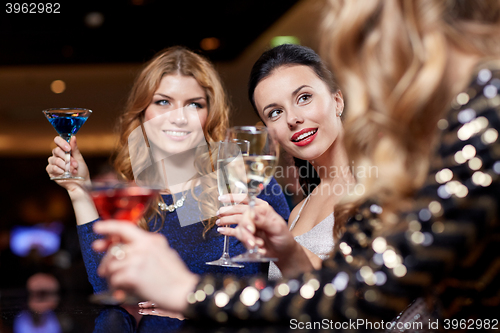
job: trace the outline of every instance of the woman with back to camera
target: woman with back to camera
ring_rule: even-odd
[[[327,258],[333,249],[334,239],[334,228],[337,238],[340,234],[341,224],[334,224],[333,207],[347,190],[346,184],[352,180],[346,154],[342,141],[343,132],[341,118],[344,107],[343,97],[331,73],[313,50],[303,46],[285,44],[264,52],[254,65],[250,75],[248,91],[249,98],[255,110],[272,135],[286,152],[294,158],[303,188],[308,195],[291,213],[289,229],[297,242],[302,245],[313,267],[319,269],[323,260]],[[295,270],[295,262],[286,259],[290,253],[270,253],[269,255],[278,257],[278,262],[270,264],[269,279],[274,280],[282,277],[281,271],[287,272]],[[247,207],[233,207],[221,208],[219,226],[239,222],[231,214]],[[232,236],[240,229],[220,228],[221,233]],[[287,223],[282,219],[278,221],[284,229]]]
[[[205,265],[205,262],[217,259],[223,248],[223,238],[214,231],[216,211],[218,207],[216,182],[210,182],[214,175],[207,146],[213,146],[218,140],[223,140],[228,124],[229,104],[218,74],[211,63],[201,56],[182,47],[172,47],[162,51],[147,63],[135,81],[120,123],[120,139],[114,163],[117,172],[121,178],[147,185],[165,184],[166,190],[140,223],[142,229],[158,231],[169,239],[171,246],[177,250],[190,269],[196,273],[233,274],[240,276],[257,274],[261,267],[256,264],[246,264],[244,268],[229,268]],[[68,190],[75,212],[82,251],[90,281],[96,293],[107,289],[106,281],[96,275],[96,270],[101,256],[92,251],[90,244],[97,236],[92,230],[93,222],[98,219],[98,214],[89,196],[77,183],[67,182],[57,182]],[[55,138],[56,145],[46,170],[51,177],[62,173],[64,164],[64,150],[68,149],[66,141]],[[74,138],[71,142],[73,154],[71,162],[72,172],[86,179],[86,184],[90,183],[88,170]],[[289,212],[283,194],[277,192],[265,191],[261,197],[287,219]],[[240,242],[232,241],[229,253],[235,255],[245,250]],[[206,218],[200,219],[200,210]],[[182,205],[169,206],[181,201]],[[269,186],[276,184],[274,178]]]
[[[498,152],[498,140],[500,104],[500,2],[492,2],[426,0],[414,1],[392,0],[388,1],[332,0],[325,18],[323,40],[327,58],[333,67],[345,94],[349,109],[345,122],[346,149],[359,166],[375,165],[379,170],[379,178],[364,180],[366,192],[359,196],[346,197],[335,209],[353,213],[331,259],[324,261],[322,270],[306,273],[293,283],[295,290],[280,294],[282,283],[292,285],[291,281],[283,281],[275,288],[258,283],[259,293],[254,293],[255,281],[238,281],[240,288],[223,302],[216,296],[225,290],[216,284],[216,293],[200,301],[191,296],[214,281],[194,276],[185,269],[174,253],[163,244],[162,256],[171,256],[170,266],[142,263],[142,271],[154,272],[171,281],[170,288],[155,289],[155,299],[162,307],[187,313],[193,318],[209,317],[204,312],[207,306],[218,309],[213,318],[261,319],[291,323],[301,316],[314,320],[329,318],[333,326],[343,328],[350,320],[365,319],[358,329],[405,328],[403,324],[395,327],[389,322],[415,298],[424,297],[426,304],[440,319],[410,325],[411,329],[494,329],[498,327],[499,232],[500,164]],[[154,288],[145,286],[133,267],[122,267],[128,260],[119,260],[108,254],[99,269],[100,274],[109,278],[114,284],[143,295],[151,295]],[[256,209],[256,235],[264,235],[270,240],[293,245],[293,238],[280,230],[273,230],[269,221],[277,217],[271,210],[261,206]],[[120,230],[117,223],[95,225],[97,232],[119,235],[133,249],[149,241],[150,235],[134,233],[132,227]],[[173,289],[180,278],[185,282],[180,289]],[[247,287],[249,299],[238,298]],[[141,258],[154,251],[143,248]],[[98,241],[94,246],[103,250],[106,245]],[[349,210],[349,205],[360,206],[354,213]],[[251,222],[246,218],[239,228]],[[175,259],[177,269],[171,269]]]

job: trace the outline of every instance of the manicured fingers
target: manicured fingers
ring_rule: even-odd
[[[106,221],[96,222],[93,227],[94,231],[99,234],[105,235],[109,235],[118,236],[123,243],[127,243],[139,237],[138,230],[137,226],[125,221],[108,220]]]
[[[66,152],[71,150],[70,144],[65,140],[59,136],[58,136],[56,137],[55,137],[54,141],[58,147]]]
[[[226,216],[238,214],[243,214],[248,208],[248,206],[246,205],[232,205],[234,206],[230,206],[220,207],[220,208],[217,213],[217,216],[221,217]]]
[[[243,227],[239,226],[236,228],[224,227],[220,227],[216,230],[224,235],[235,237],[239,240],[248,248],[252,248],[255,246],[256,242],[254,235],[247,230],[246,228],[241,228]]]
[[[149,301],[145,301],[143,302],[139,302],[138,304],[139,308],[144,309],[155,308],[156,306],[157,305],[153,302]]]
[[[108,248],[110,244],[110,241],[105,239],[97,239],[92,243],[92,247],[94,251],[99,252],[105,252]]]

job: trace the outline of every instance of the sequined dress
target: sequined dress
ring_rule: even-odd
[[[293,238],[302,246],[318,256],[320,259],[324,260],[328,258],[334,247],[333,233],[334,221],[333,211],[330,215],[316,225],[310,230]],[[280,270],[274,262],[270,262],[268,277],[269,280],[277,280],[283,277]],[[297,215],[290,225],[289,229],[292,230],[299,219],[302,211],[310,199],[310,194],[304,201]]]
[[[213,228],[203,236],[204,225],[199,222],[183,226],[176,211],[173,212],[165,212],[165,220],[159,232],[167,237],[170,246],[176,250],[192,272],[198,274],[228,274],[240,277],[255,275],[267,271],[267,265],[245,263],[243,268],[231,268],[207,265],[206,262],[216,260],[222,255],[224,237]],[[94,221],[76,227],[77,229],[83,258],[90,282],[95,293],[107,290],[107,284],[105,280],[97,275],[97,269],[103,254],[94,252],[91,247],[91,242],[101,237],[93,232]],[[273,178],[263,192],[258,197],[268,202],[286,221],[290,213],[288,205],[279,185]],[[177,210],[184,210],[184,216],[190,216],[193,221],[197,221],[199,212],[197,203],[188,190],[184,205]],[[246,251],[244,245],[235,238],[230,236],[229,255],[236,255]],[[172,195],[164,195],[163,199],[168,206],[173,203]],[[156,229],[154,222],[150,221],[149,226],[151,231]],[[202,188],[195,187],[195,193],[198,197]],[[176,198],[181,197],[177,194]]]
[[[350,329],[349,324],[359,318],[378,326],[364,324],[356,330],[385,330],[392,319],[413,301],[422,298],[436,312],[440,330],[458,330],[464,327],[480,330],[499,327],[500,291],[500,145],[498,138],[500,127],[500,61],[484,63],[478,69],[464,92],[467,96],[459,95],[446,115],[438,124],[441,131],[439,147],[431,158],[432,163],[426,183],[416,194],[413,209],[398,216],[399,224],[383,235],[377,233],[382,224],[379,215],[383,210],[374,198],[361,206],[358,213],[347,222],[345,232],[335,247],[333,256],[324,262],[321,270],[306,274],[296,279],[269,282],[264,279],[225,281],[225,287],[207,275],[196,288],[201,291],[205,284],[215,284],[216,292],[197,302],[191,294],[188,299],[190,303],[186,314],[192,318],[220,321],[235,320],[259,320],[289,323],[293,321],[319,321],[330,318],[333,329]]]

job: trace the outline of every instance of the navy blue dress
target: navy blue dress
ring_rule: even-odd
[[[211,229],[203,236],[204,224],[196,219],[199,214],[196,201],[192,196],[191,191],[187,191],[185,204],[177,210],[184,210],[181,216],[190,216],[190,220],[199,221],[185,226],[181,226],[177,212],[166,212],[165,219],[163,224],[152,221],[149,224],[150,230],[156,230],[167,237],[170,246],[177,251],[190,270],[194,273],[202,275],[207,274],[224,275],[231,274],[237,277],[255,275],[267,271],[267,265],[255,263],[244,263],[245,268],[232,268],[208,265],[205,263],[217,259],[222,255],[224,237],[216,231],[216,227]],[[104,254],[94,252],[91,247],[92,242],[102,236],[94,233],[93,228],[94,221],[78,226],[77,227],[82,254],[90,282],[95,293],[107,290],[107,284],[105,280],[97,275],[97,269]],[[287,221],[290,211],[280,186],[273,178],[270,183],[258,197],[267,202]],[[245,246],[234,237],[230,237],[229,254],[233,256],[245,252]],[[172,204],[172,195],[163,195],[164,202],[168,205]],[[200,195],[201,189],[198,187],[194,189],[196,195]]]

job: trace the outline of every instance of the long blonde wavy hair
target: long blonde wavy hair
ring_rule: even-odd
[[[130,134],[137,128],[143,126],[145,110],[150,104],[162,78],[166,75],[177,74],[194,77],[201,87],[206,91],[208,107],[208,116],[203,131],[209,150],[203,154],[197,156],[196,168],[199,175],[213,175],[213,161],[211,157],[210,148],[218,141],[223,140],[229,121],[229,102],[219,76],[213,65],[205,58],[182,46],[175,46],[163,50],[153,57],[144,67],[136,79],[132,88],[124,111],[120,119],[119,126],[120,138],[114,160],[114,167],[121,177],[128,180],[135,180],[129,155],[128,139]],[[211,184],[202,184],[202,192],[198,200],[203,215],[213,217],[218,207],[217,198],[217,188]],[[144,229],[148,230],[148,220],[156,216],[162,221],[161,214],[158,208],[158,202],[163,199],[159,196],[139,224]],[[205,224],[205,232],[215,225],[215,218],[209,218]]]
[[[329,0],[327,13],[323,20],[322,33],[323,41],[321,53],[331,65],[338,78],[347,101],[347,109],[344,122],[346,151],[357,167],[377,166],[379,177],[356,180],[365,186],[364,194],[349,197],[336,206],[336,219],[345,220],[359,204],[376,195],[387,212],[397,211],[422,185],[427,175],[430,162],[430,153],[437,138],[437,122],[446,112],[453,96],[452,85],[448,72],[448,53],[451,46],[462,52],[486,57],[500,55],[500,2],[496,0],[488,1],[440,0]]]

